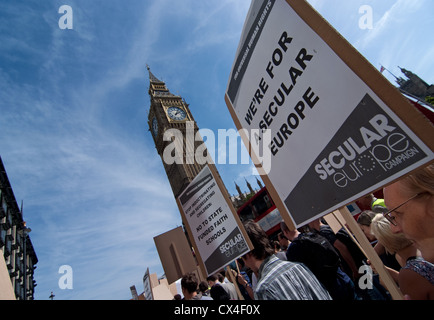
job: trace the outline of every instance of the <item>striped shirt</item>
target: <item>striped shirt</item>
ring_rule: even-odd
[[[264,260],[259,269],[259,279],[254,293],[257,300],[332,300],[329,294],[312,273],[302,264],[279,260],[274,254]]]

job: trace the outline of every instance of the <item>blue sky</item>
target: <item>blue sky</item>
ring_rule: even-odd
[[[60,299],[130,299],[130,285],[136,285],[138,292],[143,292],[142,277],[147,268],[160,276],[163,272],[152,238],[180,225],[181,219],[160,159],[147,126],[147,112],[149,108],[147,63],[155,75],[166,83],[169,89],[186,99],[200,128],[214,130],[235,128],[224,101],[224,94],[244,21],[250,5],[250,0],[127,0],[90,1],[86,0],[30,0],[14,1],[0,0],[0,152],[18,203],[24,202],[24,218],[33,231],[30,235],[39,260],[35,275],[37,283],[35,299],[48,299],[51,291]],[[413,71],[429,83],[434,83],[434,43],[428,38],[434,27],[434,2],[430,0],[310,0],[311,4],[355,47],[379,70],[381,64],[400,77],[398,65]],[[234,180],[246,191],[244,178],[256,185],[251,165],[219,164],[218,168],[229,192],[235,194]],[[58,8],[65,3],[73,9],[73,30],[60,30]],[[71,265],[73,272],[73,290],[60,290],[58,268],[63,265]],[[373,11],[373,30],[359,29],[359,7],[369,4]],[[385,71],[384,76],[393,81],[392,77]]]

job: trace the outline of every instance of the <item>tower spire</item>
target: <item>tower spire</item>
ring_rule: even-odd
[[[151,83],[159,83],[164,84],[164,82],[160,80],[154,75],[153,74],[150,69],[149,65],[147,63],[146,67],[148,71],[149,75],[149,79]]]
[[[247,180],[245,177],[245,179],[246,183],[248,188],[250,192],[250,193],[254,193],[254,190],[253,190],[251,185],[250,184]]]
[[[256,177],[256,181],[261,190],[263,187],[263,186],[261,182],[259,181],[258,177]]]
[[[244,200],[245,198],[240,188],[236,182],[234,181],[236,189],[238,192],[241,199]]]

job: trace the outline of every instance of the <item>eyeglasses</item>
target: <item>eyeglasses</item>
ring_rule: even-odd
[[[396,219],[395,217],[391,215],[392,212],[398,209],[410,201],[414,199],[420,195],[420,193],[419,193],[415,195],[401,204],[394,208],[384,213],[383,215],[392,225],[397,226]]]

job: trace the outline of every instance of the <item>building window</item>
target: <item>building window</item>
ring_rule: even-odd
[[[4,256],[8,256],[10,255],[12,251],[11,246],[12,248],[12,236],[10,235],[6,235],[5,240]]]
[[[5,226],[4,224],[0,223],[0,248],[4,246],[6,242],[6,229],[4,228]]]
[[[1,205],[5,213],[6,213],[8,208],[6,200],[4,196],[2,194],[1,201]]]
[[[12,214],[12,210],[8,208],[7,207],[6,214],[6,228],[8,228],[8,229],[12,227],[13,219]]]

